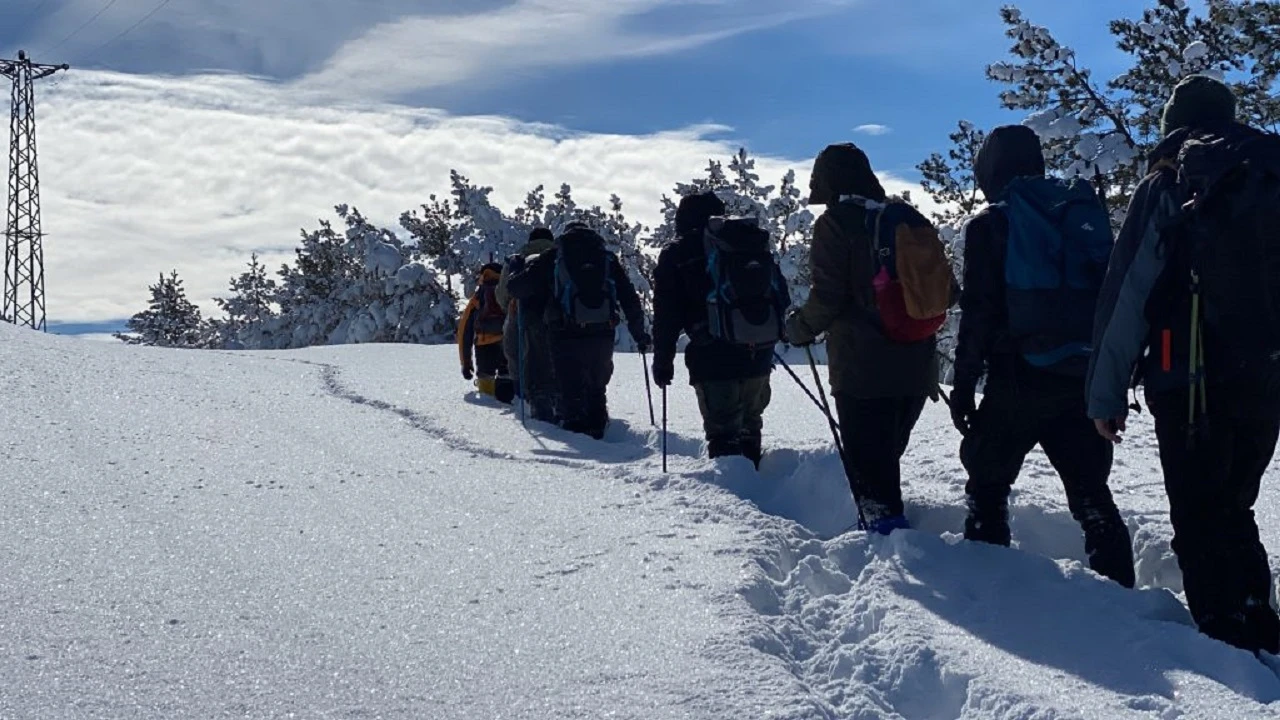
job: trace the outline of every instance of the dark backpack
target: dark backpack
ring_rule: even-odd
[[[475,328],[477,333],[492,334],[502,334],[506,316],[506,311],[497,300],[496,295],[498,279],[482,280],[476,292],[478,306],[475,312]]]
[[[1097,193],[1087,181],[1079,179],[1068,182],[1056,178],[1022,177],[1011,182],[1002,201],[995,206],[1001,208],[1008,225],[1005,258],[1006,301],[1010,334],[1019,351],[1031,366],[1066,375],[1083,377],[1087,372],[1092,346],[1094,312],[1114,244],[1108,214]]]
[[[554,272],[554,297],[567,326],[588,330],[613,328],[618,323],[616,293],[612,275],[612,257],[605,247],[603,238],[586,227],[573,227],[556,240],[557,256]]]
[[[759,227],[755,219],[747,217],[713,217],[704,233],[704,249],[711,288],[707,295],[708,332],[712,338],[747,347],[770,346],[779,341],[782,336],[785,291],[778,285],[780,275],[776,259],[771,251],[769,233]]]
[[[1164,164],[1176,172],[1174,204],[1182,209],[1165,221],[1161,239],[1170,249],[1169,261],[1175,271],[1188,279],[1188,288],[1200,313],[1189,321],[1202,327],[1205,354],[1222,374],[1269,367],[1280,357],[1280,135],[1250,131],[1233,133],[1228,136],[1201,135],[1187,139],[1175,160]]]
[[[944,323],[952,297],[954,277],[936,228],[910,204],[897,201],[881,204],[852,196],[853,201],[866,209],[865,228],[870,234],[873,272],[872,283],[876,313],[884,335],[891,340],[901,343],[914,343],[933,337]]]

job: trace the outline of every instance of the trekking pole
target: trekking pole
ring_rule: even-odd
[[[661,443],[662,449],[662,470],[665,475],[668,471],[667,466],[668,448],[667,439],[668,435],[667,428],[668,409],[667,400],[667,389],[665,386],[661,388],[662,404],[662,439]]]
[[[774,354],[775,358],[821,412],[825,415],[828,411],[792,368],[779,353],[775,350]],[[839,427],[837,422],[837,428]]]
[[[831,428],[837,451],[844,466],[848,468],[848,461],[840,434],[840,429],[831,411],[810,345],[805,347],[806,354],[813,374],[819,397]],[[855,493],[853,499],[858,519],[858,528],[866,531],[867,525]],[[853,478],[850,478],[852,491]]]
[[[521,421],[523,426],[527,426],[527,407],[529,395],[529,389],[527,383],[527,375],[525,371],[524,352],[524,328],[522,303],[516,302],[517,320],[517,356],[520,392]]]
[[[656,427],[657,423],[655,418],[653,401],[651,388],[649,366],[645,352],[641,349],[640,354],[642,359],[649,413],[652,426]]]

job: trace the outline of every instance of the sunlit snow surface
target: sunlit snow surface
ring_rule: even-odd
[[[1112,483],[1135,537],[1141,591],[1124,591],[1083,569],[1081,542],[1049,465],[1039,452],[1029,458],[1015,498],[1015,551],[959,542],[963,474],[955,457],[958,439],[941,404],[928,407],[906,462],[906,493],[915,530],[875,539],[844,530],[854,521],[847,487],[821,415],[785,374],[777,373],[765,433],[770,452],[759,475],[742,460],[701,460],[700,423],[691,392],[680,378],[670,392],[671,475],[660,473],[659,435],[649,424],[639,357],[619,354],[609,401],[616,420],[604,443],[568,435],[476,398],[459,374],[451,347],[355,346],[269,354],[154,350],[43,336],[0,325],[0,718],[851,718],[870,719],[1243,718],[1280,716],[1280,679],[1251,656],[1198,636],[1174,593],[1180,588],[1148,417],[1136,418]],[[1280,549],[1280,493],[1268,479],[1258,513],[1268,544]]]

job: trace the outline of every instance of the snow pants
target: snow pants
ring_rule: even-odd
[[[969,540],[1008,546],[1012,538],[1008,520],[1008,498],[1027,455],[1038,443],[1061,479],[1071,515],[1082,528],[1090,568],[1127,588],[1135,585],[1131,538],[1113,499],[1108,483],[1113,457],[1113,445],[1098,434],[1086,412],[1083,383],[1068,382],[1052,390],[1033,392],[990,383],[961,447],[961,460],[969,476],[966,488],[968,515],[965,524],[965,537]]]
[[[603,438],[609,419],[607,404],[607,388],[613,373],[614,334],[586,336],[558,335],[554,336],[552,350],[555,361],[555,375],[559,389],[560,411],[563,429],[587,435],[597,439]]]
[[[922,397],[859,398],[837,393],[835,398],[845,455],[844,462],[852,493],[868,525],[883,519],[904,515],[901,485],[901,459],[909,444],[911,434],[921,414],[927,399]]]
[[[763,414],[771,400],[770,377],[766,375],[748,379],[707,382],[694,385],[703,421],[709,456],[713,458],[724,456],[743,455],[759,466],[762,454]]]
[[[1261,542],[1253,511],[1263,474],[1271,461],[1280,432],[1280,416],[1273,412],[1249,413],[1247,397],[1231,397],[1210,388],[1207,417],[1197,420],[1200,430],[1192,444],[1188,431],[1188,398],[1186,390],[1146,396],[1153,414],[1174,534],[1172,545],[1183,574],[1184,588],[1191,615],[1203,633],[1246,650],[1280,652],[1280,620],[1271,605],[1272,591],[1268,555]]]

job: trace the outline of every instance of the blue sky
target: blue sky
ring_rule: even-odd
[[[227,93],[237,75],[258,78],[246,91],[253,99],[236,117],[282,115],[301,107],[356,108],[344,121],[371,125],[369,114],[438,109],[457,117],[496,116],[506,134],[487,135],[482,146],[432,139],[435,154],[458,148],[458,158],[444,158],[511,197],[539,182],[559,182],[537,170],[532,158],[501,158],[519,139],[533,153],[528,136],[560,133],[517,123],[548,124],[605,140],[580,143],[580,154],[618,145],[607,136],[667,133],[698,126],[680,152],[702,158],[740,144],[759,154],[801,166],[828,142],[854,140],[867,149],[878,171],[912,182],[916,164],[945,145],[959,118],[987,126],[1022,119],[998,108],[998,87],[983,78],[984,64],[1004,58],[1008,43],[998,14],[999,0],[269,0],[3,0],[0,4],[0,52],[9,55],[24,47],[40,61],[72,63],[74,71],[42,101],[41,154],[76,151],[51,160],[52,168],[80,168],[83,148],[117,146],[121,162],[106,162],[90,189],[42,176],[47,191],[67,194],[46,199],[46,224],[89,245],[126,222],[140,250],[119,259],[138,273],[104,280],[93,299],[53,298],[58,281],[51,277],[50,317],[75,333],[116,325],[124,315],[117,285],[128,284],[131,307],[138,307],[156,270],[179,266],[196,298],[224,285],[228,270],[241,260],[222,245],[219,257],[198,260],[207,277],[190,278],[198,261],[177,251],[176,220],[160,217],[159,207],[184,200],[119,193],[141,171],[122,133],[155,143],[192,101],[209,111],[245,104]],[[1027,0],[1018,4],[1031,20],[1049,27],[1103,78],[1113,75],[1122,60],[1106,29],[1108,19],[1141,14],[1142,0],[1075,3]],[[146,159],[161,163],[196,144],[227,163],[201,161],[200,170],[217,177],[185,177],[194,170],[176,159],[160,171],[182,176],[195,188],[227,192],[208,199],[210,223],[245,202],[235,196],[241,137],[222,132],[225,117],[205,127],[177,124],[184,136],[175,148],[159,147]],[[317,208],[242,218],[274,229],[270,240],[255,237],[234,249],[288,248],[297,235],[278,231],[312,222],[326,205],[368,195],[367,206],[389,195],[390,181],[369,181],[365,170],[334,174],[332,194],[283,191]],[[566,157],[576,187],[599,196],[618,182],[609,157]],[[303,126],[313,136],[300,142],[317,160],[334,154],[326,117]],[[367,139],[368,158],[393,158],[406,130],[385,127],[380,140]],[[653,172],[656,198],[684,170]],[[281,189],[314,177],[298,170],[295,176],[270,176]],[[60,116],[88,119],[96,128],[54,126]],[[656,206],[652,198],[624,186],[626,200]],[[130,87],[94,70],[127,73],[136,79]],[[397,196],[384,222],[415,203]],[[884,126],[881,135],[854,131],[866,125]],[[637,161],[628,155],[621,172],[633,173]],[[263,119],[264,134],[284,132]],[[109,226],[107,208],[125,219]],[[188,112],[181,123],[202,122]],[[727,126],[709,134],[706,125]]]
[[[451,82],[389,93],[394,99],[464,114],[494,114],[592,132],[644,133],[702,123],[732,125],[731,136],[759,152],[805,158],[828,141],[858,137],[883,169],[907,176],[916,162],[941,145],[959,117],[989,124],[1018,118],[998,110],[995,87],[982,77],[983,64],[1000,58],[1006,44],[997,12],[1001,0],[901,0],[653,1],[618,19],[619,35],[660,39],[731,30],[729,36],[669,50],[645,50],[633,55],[589,52],[558,65],[523,67],[519,59]],[[0,47],[36,50],[62,45],[42,59],[148,74],[216,69],[292,81],[317,71],[345,45],[376,26],[389,27],[411,16],[435,18],[451,14],[478,17],[512,7],[513,3],[469,0],[460,14],[457,3],[397,0],[276,0],[269,11],[260,0],[203,0],[195,11],[185,2],[170,3],[119,41],[103,46],[157,6],[157,0],[118,0],[89,25],[84,25],[111,0],[8,0],[0,5]],[[1109,18],[1140,13],[1143,2],[1065,3],[1055,0],[1026,0],[1019,5],[1036,22],[1047,25],[1102,72],[1114,54],[1105,26]],[[563,43],[541,46],[525,37],[513,51],[537,58],[566,53]],[[433,72],[434,59],[390,56],[385,61],[426,75]],[[854,136],[853,127],[870,124],[887,126],[889,134]],[[376,80],[385,69],[374,68],[351,86]],[[465,54],[467,45],[459,41],[447,51]],[[587,3],[560,3],[575,12]]]

